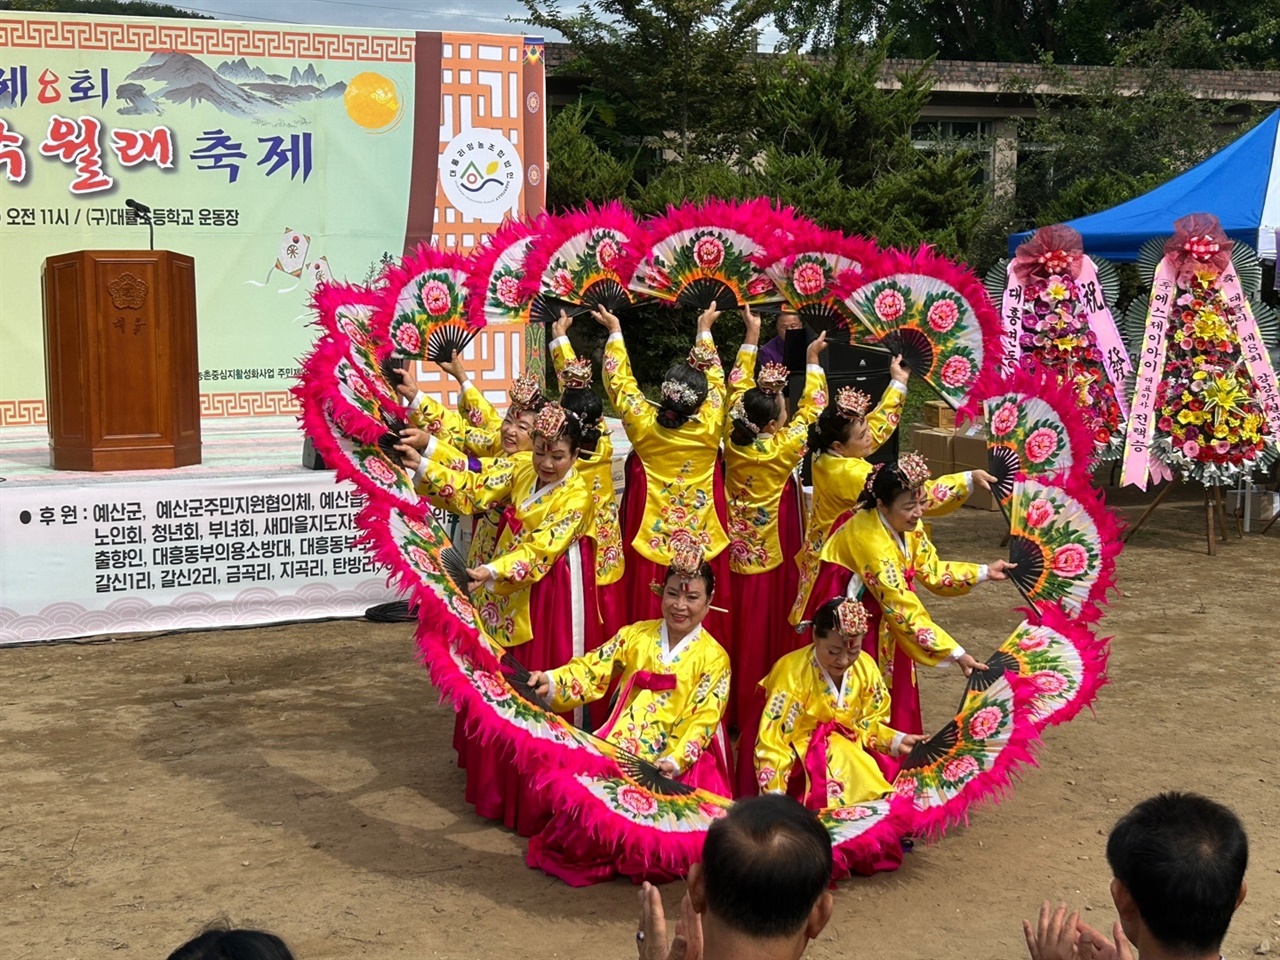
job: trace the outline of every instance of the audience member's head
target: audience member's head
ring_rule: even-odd
[[[170,954],[168,960],[294,960],[292,953],[281,938],[263,931],[239,929],[216,928],[207,930],[181,946]]]
[[[1192,955],[1217,954],[1236,908],[1247,893],[1244,878],[1248,857],[1247,837],[1239,819],[1228,808],[1199,795],[1170,792],[1151,797],[1136,806],[1116,823],[1108,839],[1106,855],[1113,874],[1112,893],[1126,938],[1142,947],[1148,936],[1170,952]]]
[[[832,850],[829,834],[810,810],[788,796],[768,795],[737,800],[726,816],[713,824],[707,834],[701,863],[693,866],[689,876],[689,893],[695,909],[702,917],[709,956],[716,939],[771,946],[769,956],[798,957],[808,942],[819,934],[831,917]],[[716,952],[727,955],[732,948],[723,942]]]

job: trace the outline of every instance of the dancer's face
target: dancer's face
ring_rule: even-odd
[[[899,492],[888,505],[881,501],[878,507],[891,529],[900,534],[905,533],[915,528],[923,515],[923,498],[919,490],[905,490]]]
[[[514,408],[509,408],[503,420],[500,430],[501,442],[505,453],[510,454],[518,452],[531,450],[533,445],[531,433],[535,420],[535,413]]]
[[[822,635],[815,635],[814,644],[815,657],[820,665],[834,678],[839,678],[857,658],[862,646],[862,637],[858,637],[851,643],[838,631],[834,630]]]
[[[664,587],[661,604],[662,615],[670,635],[682,637],[690,633],[699,626],[707,614],[710,604],[710,597],[707,591],[705,582],[700,576],[684,582],[677,576],[672,576],[667,579]]]
[[[853,420],[847,430],[844,441],[840,445],[841,449],[838,451],[842,456],[864,458],[874,452],[871,436],[865,419],[860,417]]]
[[[569,440],[562,438],[549,443],[539,435],[532,440],[532,462],[539,479],[544,484],[556,482],[562,479],[572,467],[578,452],[570,447]]]

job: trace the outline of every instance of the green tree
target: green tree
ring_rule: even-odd
[[[674,151],[682,158],[733,155],[750,120],[752,74],[749,61],[755,52],[761,23],[777,0],[601,0],[593,4],[583,3],[573,15],[563,11],[555,0],[523,0],[530,13],[525,23],[562,33],[574,49],[574,59],[563,70],[585,81],[584,102],[593,109],[593,121],[586,129],[615,156],[631,156],[638,146],[649,148],[644,166],[661,165],[663,151]]]
[[[632,181],[634,164],[620,160],[601,149],[586,132],[592,111],[580,101],[556,112],[550,119],[547,129],[547,150],[550,161],[547,176],[547,206],[552,212],[581,207],[587,202],[601,202],[626,196]]]

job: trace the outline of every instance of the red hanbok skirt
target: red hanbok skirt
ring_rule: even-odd
[[[582,609],[574,617],[573,576],[568,556],[560,556],[546,576],[530,587],[530,611],[533,639],[508,651],[529,670],[546,670],[561,666],[578,653],[593,650],[603,642],[598,616],[594,586],[594,555],[589,538],[575,542],[580,552]],[[515,766],[513,749],[505,742],[482,743],[467,731],[465,711],[459,711],[455,725],[454,743],[460,767],[466,770],[466,799],[481,817],[502,821],[507,827],[529,837],[547,823],[549,811],[539,794],[525,785]],[[581,651],[575,651],[575,619],[582,630]]]

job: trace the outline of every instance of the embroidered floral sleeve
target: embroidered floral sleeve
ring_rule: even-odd
[[[863,653],[850,669],[855,670],[860,681],[859,714],[859,726],[864,734],[864,743],[868,749],[887,754],[900,733],[887,724],[890,713],[890,694],[878,667],[870,656]]]
[[[916,593],[909,587],[908,578],[915,576],[914,571],[904,570],[891,555],[873,558],[866,566],[861,568],[864,582],[876,597],[882,608],[882,617],[896,643],[916,662],[934,667],[950,658],[959,645],[949,634],[934,622]]]
[[[979,582],[980,565],[972,563],[940,560],[932,543],[921,532],[911,534],[919,541],[916,551],[916,579],[933,593],[944,596],[955,596],[967,593]]]
[[[718,440],[723,430],[727,412],[725,372],[718,358],[705,371],[708,384],[708,395],[699,412],[699,419],[705,423],[710,435]],[[714,349],[714,340],[709,333],[704,336]]]
[[[459,397],[459,412],[465,419],[468,424],[466,448],[472,454],[478,456],[492,456],[502,452],[501,435],[502,417],[475,384],[468,380],[464,384]]]
[[[558,378],[562,374],[567,364],[577,358],[572,345],[567,336],[558,338],[551,343],[550,350],[553,366]]]
[[[827,404],[827,384],[825,373],[819,368],[809,367],[806,372],[804,391],[795,413],[779,436],[779,441],[785,457],[794,455],[797,463],[802,459],[809,429]]]
[[[483,464],[481,471],[455,470],[433,459],[423,461],[423,477],[417,489],[419,493],[443,504],[446,509],[461,515],[473,515],[510,502],[514,482],[515,462],[505,458],[495,458]]]
[[[793,766],[798,755],[793,743],[794,723],[788,724],[787,720],[799,703],[781,682],[766,689],[765,707],[760,720],[754,755],[757,785],[762,793],[785,793]],[[783,680],[788,679],[784,673]]]
[[[755,386],[755,364],[758,357],[758,352],[745,346],[738,351],[734,366],[728,378],[727,395],[725,401],[726,409],[731,409],[737,399]],[[732,421],[726,414],[723,428],[726,436],[732,432]]]
[[[933,517],[944,516],[955,511],[966,502],[971,490],[968,472],[960,472],[941,476],[930,480],[923,489],[925,503],[924,514]]]
[[[446,408],[431,396],[419,393],[417,405],[413,412],[413,419],[423,430],[455,448],[463,448],[466,442],[468,431],[468,423],[458,412]]]
[[[688,770],[710,746],[717,731],[727,704],[730,682],[730,661],[723,649],[716,647],[699,676],[691,711],[680,728],[680,735],[669,742],[666,758],[674,760],[682,771]]]
[[[594,650],[573,659],[561,667],[548,671],[552,676],[554,687],[549,702],[555,712],[564,712],[596,700],[604,696],[614,676],[626,664],[629,644],[633,639],[634,625],[622,629],[612,638]]]
[[[653,429],[656,417],[654,409],[646,400],[633,375],[624,341],[620,336],[606,341],[602,369],[602,377],[605,389],[612,404],[622,417],[625,432],[634,445]]]
[[[891,383],[884,393],[879,403],[867,417],[866,421],[872,444],[872,453],[885,443],[898,427],[906,397],[906,391]]]
[[[579,480],[570,491],[559,491],[555,509],[548,511],[542,525],[532,530],[526,528],[520,532],[520,544],[513,550],[493,559],[486,564],[494,574],[495,582],[493,592],[499,595],[507,595],[527,588],[544,577],[575,540],[585,533],[591,508],[591,497],[584,484]]]

